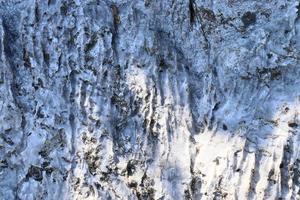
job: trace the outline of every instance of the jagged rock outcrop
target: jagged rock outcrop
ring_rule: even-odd
[[[163,199],[167,200],[194,199],[300,199],[300,153],[299,149],[300,109],[300,13],[298,0],[273,0],[252,1],[230,0],[218,1],[182,0],[0,0],[0,199],[6,200],[111,199]]]

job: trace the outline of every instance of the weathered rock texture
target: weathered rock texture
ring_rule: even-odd
[[[126,199],[158,199],[162,200],[201,199],[300,199],[300,150],[300,76],[299,55],[300,47],[300,13],[298,0],[261,0],[257,1],[231,0],[218,1],[206,0],[6,0],[0,2],[0,199],[7,200],[17,199],[21,200]]]

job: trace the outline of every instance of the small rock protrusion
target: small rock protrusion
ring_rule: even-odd
[[[284,167],[284,163],[282,161],[279,166],[280,170],[281,169]]]
[[[288,122],[288,126],[292,128],[297,128],[298,126],[298,124],[296,122],[292,121],[290,122]]]
[[[245,13],[244,14],[241,19],[245,27],[247,27],[251,25],[256,23],[256,14],[252,12],[249,11]]]
[[[126,168],[127,174],[128,176],[132,176],[134,173],[136,169],[134,163],[135,162],[129,161]]]
[[[27,177],[30,177],[37,181],[42,181],[43,177],[42,173],[42,169],[39,167],[31,165],[31,166],[28,170]]]
[[[137,188],[137,184],[138,185],[136,181],[133,181],[131,182],[127,185],[131,188]]]
[[[224,125],[222,127],[224,131],[228,130],[228,128],[226,124],[222,124]]]
[[[4,75],[1,71],[0,73],[0,84],[3,84],[4,82]]]
[[[286,113],[289,111],[289,107],[285,107],[284,110],[285,114]]]
[[[8,166],[7,160],[0,160],[0,168],[7,168]]]

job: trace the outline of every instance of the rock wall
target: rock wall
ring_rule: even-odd
[[[231,0],[217,1],[206,0],[0,0],[0,200],[42,200],[123,199],[129,200],[234,199],[300,199],[300,115],[300,13],[298,0],[261,0],[257,1]]]

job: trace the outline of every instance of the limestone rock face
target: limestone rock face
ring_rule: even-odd
[[[0,0],[0,200],[66,200],[101,199],[124,200],[243,199],[300,199],[300,43],[300,13],[298,0],[261,0],[257,1],[229,0],[218,1],[206,0]]]

